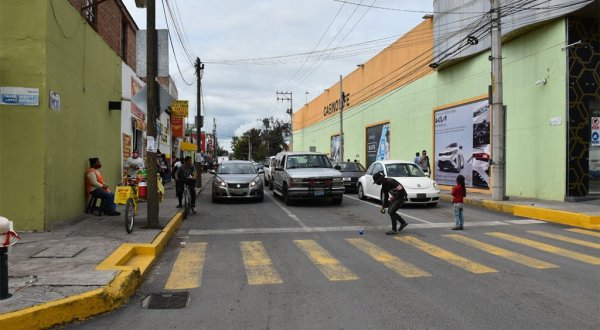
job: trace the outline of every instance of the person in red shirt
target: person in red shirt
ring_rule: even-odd
[[[452,188],[451,194],[453,197],[453,208],[454,212],[455,226],[452,230],[463,230],[464,221],[463,208],[463,198],[466,197],[465,179],[463,175],[458,175],[456,179],[457,184]]]

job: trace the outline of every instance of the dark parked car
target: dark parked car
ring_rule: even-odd
[[[220,200],[237,199],[250,199],[262,202],[264,197],[264,193],[263,188],[264,186],[262,178],[258,175],[264,170],[257,170],[253,164],[249,161],[225,161],[219,165],[218,171],[210,170],[214,177],[212,181],[212,201],[216,202]]]
[[[363,176],[366,170],[360,163],[356,162],[341,162],[335,165],[340,167],[340,171],[343,177],[343,182],[346,192],[358,192],[358,182],[359,178]]]

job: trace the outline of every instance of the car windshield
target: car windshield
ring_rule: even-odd
[[[289,157],[286,166],[287,169],[300,168],[332,168],[331,162],[329,160],[325,155],[294,155]]]
[[[218,170],[219,175],[220,174],[252,174],[256,173],[256,170],[252,164],[246,163],[229,164],[225,163],[220,166]]]
[[[447,148],[453,148],[458,147],[458,144],[457,143],[453,143],[449,145],[448,144]]]
[[[341,164],[337,164],[341,167],[340,171],[343,172],[364,172],[365,170],[365,168],[359,163],[339,163]]]
[[[385,164],[387,175],[389,177],[425,177],[425,175],[419,167],[414,164],[410,163],[397,163],[393,164]]]

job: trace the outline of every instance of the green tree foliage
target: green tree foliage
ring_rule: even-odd
[[[288,145],[284,142],[290,137],[290,123],[271,117],[261,119],[262,127],[258,129],[254,128],[247,131],[241,136],[234,136],[231,143],[234,159],[240,159],[247,160],[250,147],[251,147],[251,159],[258,161],[262,161],[268,157],[276,154],[281,151],[288,149]]]

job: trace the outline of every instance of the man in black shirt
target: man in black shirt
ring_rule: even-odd
[[[195,168],[193,164],[190,156],[185,157],[184,164],[179,167],[176,173],[176,194],[178,198],[179,203],[177,206],[178,208],[182,207],[182,200],[184,189],[184,185],[187,185],[190,192],[191,203],[194,207],[195,203],[196,197],[195,191],[196,177]]]
[[[392,224],[392,230],[385,233],[387,235],[395,235],[409,224],[399,215],[395,212],[404,204],[407,194],[403,186],[397,181],[391,178],[385,178],[385,174],[381,171],[373,175],[373,179],[376,185],[382,185],[382,191],[384,194],[382,201],[382,211],[385,207],[385,202],[389,199],[388,213],[390,216]],[[400,221],[400,227],[397,229],[397,222]]]

